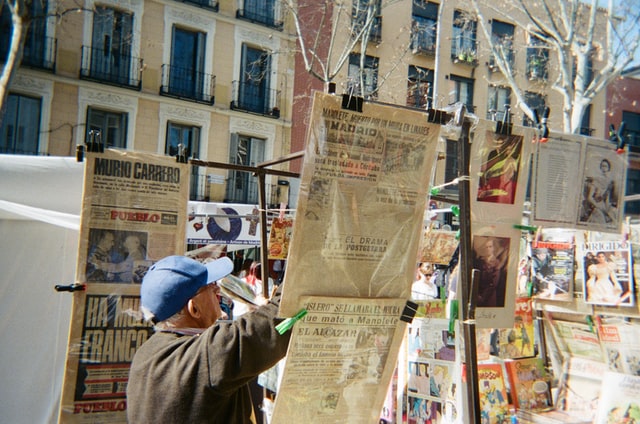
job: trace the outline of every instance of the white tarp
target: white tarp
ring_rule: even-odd
[[[48,157],[0,155],[0,239],[3,243],[0,247],[0,339],[3,347],[0,351],[0,408],[3,422],[22,423],[57,423],[69,327],[72,296],[68,293],[59,293],[54,290],[56,284],[68,285],[73,283],[77,250],[79,218],[83,179],[83,164],[70,157]]]

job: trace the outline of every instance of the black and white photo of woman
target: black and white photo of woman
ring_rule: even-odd
[[[479,283],[477,289],[476,306],[481,307],[504,307],[505,303],[507,272],[506,265],[508,261],[508,257],[510,242],[509,238],[490,236],[475,236],[473,240],[473,267],[480,271]]]

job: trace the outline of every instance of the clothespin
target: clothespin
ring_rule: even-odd
[[[548,142],[549,130],[547,124],[550,112],[550,108],[546,105],[543,110],[543,115],[541,119],[536,108],[533,112],[534,114],[534,119],[535,123],[540,135],[537,141],[544,143]]]
[[[54,289],[59,292],[66,292],[85,291],[86,289],[86,284],[72,284],[70,285],[56,285],[55,284]]]
[[[362,113],[363,109],[364,97],[355,96],[351,94],[342,94],[342,108],[353,111]]]
[[[184,145],[181,143],[179,144],[178,145],[178,152],[176,156],[176,161],[179,163],[188,163],[187,150]]]
[[[455,332],[455,320],[458,319],[459,309],[459,304],[457,299],[453,299],[450,304],[449,315],[449,320],[448,329],[449,333],[454,334]]]
[[[527,231],[531,233],[535,233],[538,229],[538,227],[534,226],[523,225],[519,224],[515,224],[514,223],[513,228],[523,230],[523,231]]]
[[[610,125],[609,130],[609,140],[616,144],[616,152],[619,154],[623,153],[625,148],[626,143],[624,135],[625,127],[626,125],[624,121],[622,121],[619,128],[617,133],[613,124]]]
[[[292,328],[294,324],[305,316],[309,312],[305,309],[301,309],[295,316],[286,319],[276,326],[276,329],[281,335]]]
[[[410,323],[414,320],[413,319],[417,312],[419,305],[416,303],[412,301],[408,300],[406,303],[404,308],[399,319],[405,322]]]
[[[590,332],[594,332],[594,323],[592,317],[589,315],[586,316],[586,321],[589,327]]]
[[[502,121],[497,121],[495,133],[503,135],[511,135],[512,127],[510,109],[510,105],[506,104],[505,107],[504,116]]]

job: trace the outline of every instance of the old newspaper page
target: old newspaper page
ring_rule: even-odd
[[[104,153],[88,153],[85,158],[85,174],[76,280],[76,284],[86,284],[86,290],[74,292],[72,316],[59,423],[126,423],[126,388],[130,363],[138,347],[151,335],[151,331],[139,314],[139,289],[142,278],[152,263],[170,254],[183,254],[190,173],[189,165],[178,163],[174,157],[107,149]]]
[[[370,424],[378,422],[389,383],[394,371],[406,324],[399,319],[407,299],[342,298],[305,296],[301,299],[302,305],[308,312],[304,318],[295,324],[289,349],[272,419],[274,423]]]
[[[280,314],[285,317],[295,315],[301,307],[300,297],[304,295],[359,297],[408,298],[416,262],[431,175],[435,159],[439,125],[428,123],[426,113],[408,109],[364,102],[362,113],[341,108],[341,97],[316,92],[314,101],[301,179],[300,193],[291,242]]]

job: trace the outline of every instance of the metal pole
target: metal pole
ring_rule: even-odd
[[[470,186],[468,178],[460,178],[458,184],[460,215],[460,254],[459,265],[461,316],[461,321],[463,325],[465,357],[466,390],[468,405],[469,423],[480,423],[480,410],[478,388],[477,359],[475,327],[475,299],[473,295],[472,260],[470,198]],[[464,105],[461,111],[461,132],[458,142],[458,177],[469,177],[470,151],[470,145],[469,136],[471,123],[470,119],[464,119]]]

